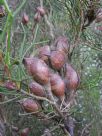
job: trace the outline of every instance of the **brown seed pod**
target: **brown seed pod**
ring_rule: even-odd
[[[34,58],[34,60],[32,64],[31,65],[31,72],[33,77],[38,83],[43,84],[43,85],[48,83],[49,79],[49,69],[45,62],[43,60],[36,58]]]
[[[77,73],[71,65],[67,63],[65,66],[66,73],[65,74],[65,80],[66,88],[71,91],[72,90],[76,90],[78,86],[80,81],[79,82],[79,77]]]
[[[45,14],[45,9],[42,7],[37,7],[37,12],[40,13],[41,16],[44,16]]]
[[[28,128],[24,128],[21,132],[20,136],[28,136],[29,134],[30,129]]]
[[[64,82],[58,74],[50,74],[50,77],[51,89],[54,95],[58,97],[63,97],[64,95],[65,90],[65,86]]]
[[[37,23],[39,23],[41,19],[41,16],[39,12],[37,12],[34,17],[34,21]]]
[[[60,37],[57,38],[55,42],[56,46],[56,50],[62,52],[66,53],[67,54],[69,50],[69,42],[67,38],[65,37],[60,36]]]
[[[39,84],[36,82],[34,81],[30,83],[29,86],[31,93],[33,93],[33,94],[41,97],[45,97],[45,93],[43,87]]]
[[[23,99],[23,101],[21,103],[25,111],[30,113],[31,112],[38,112],[40,108],[40,106],[37,102],[32,99],[28,98],[27,98]]]
[[[35,80],[36,81],[41,84],[43,84],[43,85],[48,83],[49,79],[49,69],[45,62],[42,60],[35,57],[33,58],[25,58],[23,61],[23,62],[25,65],[29,73],[32,75]]]
[[[25,12],[22,17],[22,23],[25,25],[27,25],[29,21],[29,18],[27,14]]]
[[[66,57],[65,53],[63,53],[59,51],[52,51],[51,54],[50,58],[51,64],[54,69],[59,70],[62,68],[66,61]]]
[[[44,62],[48,63],[48,61],[50,54],[50,48],[47,44],[46,46],[40,47],[39,50],[38,57],[43,60],[44,60]]]

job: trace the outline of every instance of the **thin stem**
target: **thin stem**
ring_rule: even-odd
[[[38,28],[39,28],[37,23],[36,27],[35,34],[33,41],[29,47],[29,49],[28,47],[24,54],[22,58],[24,58],[24,57],[27,53],[33,46],[34,44],[35,46],[35,40],[37,36]],[[33,51],[32,56],[34,52],[35,51]]]
[[[13,16],[16,16],[25,4],[27,0],[23,0],[23,1],[16,11],[14,12]]]
[[[24,94],[34,98],[38,100],[41,100],[49,102],[51,104],[55,104],[53,102],[44,97],[37,96],[29,93],[21,89],[20,92]]]

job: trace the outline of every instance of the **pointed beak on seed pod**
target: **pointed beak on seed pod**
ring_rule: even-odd
[[[51,54],[50,58],[51,64],[54,69],[59,70],[62,68],[66,61],[66,57],[65,53],[58,51],[52,51]]]
[[[21,104],[25,111],[30,113],[34,112],[36,112],[34,113],[39,112],[40,108],[40,106],[37,102],[37,101],[34,100],[29,98],[24,98],[21,103]]]
[[[60,97],[64,97],[65,90],[65,86],[64,82],[61,77],[57,74],[55,74],[51,73],[50,76],[50,80],[52,93],[56,96],[62,98]]]
[[[29,86],[31,93],[33,93],[33,94],[41,97],[45,97],[45,93],[43,87],[39,84],[36,82],[34,81],[30,83]]]
[[[38,51],[39,53],[38,52],[38,57],[43,60],[44,60],[44,62],[48,63],[49,58],[51,51],[50,53],[50,48],[47,44],[46,46],[40,47]]]
[[[65,80],[66,88],[71,91],[72,90],[76,90],[79,85],[79,81],[80,83],[79,78],[79,77],[77,73],[71,65],[67,63],[65,66]]]
[[[24,128],[21,132],[20,136],[28,136],[30,131],[30,129],[28,128]]]

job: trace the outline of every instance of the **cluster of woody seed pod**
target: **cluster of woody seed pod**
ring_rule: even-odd
[[[32,76],[33,80],[29,85],[30,93],[40,97],[47,97],[48,99],[46,92],[44,88],[44,86],[50,83],[51,89],[53,95],[61,100],[65,98],[66,97],[65,94],[70,91],[76,91],[77,88],[79,84],[79,78],[78,74],[74,69],[71,64],[70,65],[67,61],[69,48],[69,42],[67,38],[62,36],[56,39],[53,45],[54,47],[52,51],[49,45],[47,45],[38,48],[38,52],[37,56],[33,57],[24,58],[23,61],[23,63],[27,70],[30,76]],[[40,104],[37,101],[30,99],[27,98],[22,101],[22,105],[25,111],[28,112],[36,112],[40,110],[41,108]],[[61,75],[61,70],[63,70],[63,75]],[[68,91],[65,92],[66,88]]]

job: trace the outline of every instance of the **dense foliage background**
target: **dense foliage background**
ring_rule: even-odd
[[[71,63],[77,70],[80,76],[81,83],[77,91],[76,98],[76,104],[70,109],[69,114],[74,118],[74,122],[75,128],[74,127],[75,136],[101,136],[102,134],[102,81],[102,37],[102,16],[100,21],[97,21],[97,14],[99,9],[101,9],[100,12],[102,12],[102,4],[101,0],[66,0],[33,0],[35,1],[29,0],[1,0],[0,4],[5,6],[6,12],[4,17],[0,18],[0,81],[0,93],[4,95],[3,102],[1,99],[0,105],[0,109],[2,112],[4,117],[6,132],[6,136],[17,136],[23,128],[30,127],[30,136],[38,136],[43,135],[44,131],[46,128],[51,130],[51,134],[55,136],[61,136],[65,134],[63,132],[54,121],[38,120],[35,116],[22,114],[22,110],[17,101],[23,98],[25,95],[18,95],[18,93],[14,91],[9,91],[5,88],[3,86],[6,80],[10,80],[14,81],[19,89],[25,89],[27,84],[30,77],[27,73],[22,63],[23,57],[31,55],[35,55],[38,47],[48,44],[53,44],[53,41],[59,36],[64,36],[68,37],[70,44],[70,48],[69,59]],[[41,5],[42,3],[46,11],[46,16],[42,17],[39,23],[35,23],[34,17],[36,13],[36,8]],[[24,12],[29,16],[29,21],[27,25],[22,24],[22,17]],[[19,127],[19,132],[12,131],[12,126]],[[88,13],[91,13],[92,10],[92,13],[89,18]]]

